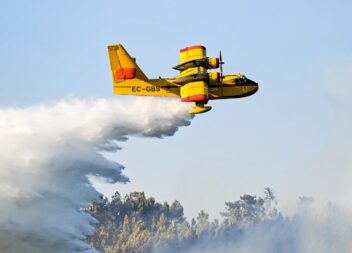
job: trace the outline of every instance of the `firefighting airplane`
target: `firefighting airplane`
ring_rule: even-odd
[[[181,102],[195,102],[195,107],[188,111],[191,114],[196,114],[206,112],[210,110],[211,106],[205,106],[209,100],[222,99],[237,98],[249,96],[255,93],[258,89],[258,84],[247,78],[242,74],[235,74],[223,75],[222,65],[225,63],[222,61],[221,50],[219,58],[211,58],[206,56],[206,47],[199,45],[187,47],[180,50],[180,62],[174,69],[180,71],[179,75],[173,78],[148,79],[137,64],[135,58],[131,57],[121,44],[108,45],[108,49],[113,81],[113,88],[114,94],[148,96],[160,96],[181,97]],[[220,67],[220,72],[208,72],[209,69],[215,69]]]

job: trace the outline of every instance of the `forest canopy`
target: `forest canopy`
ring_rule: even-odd
[[[152,197],[147,198],[143,192],[133,192],[122,197],[117,191],[110,201],[105,197],[100,203],[93,203],[86,209],[90,214],[96,218],[99,222],[96,226],[96,233],[88,238],[88,242],[97,249],[105,253],[137,253],[162,252],[165,248],[169,252],[177,252],[184,251],[195,245],[207,243],[215,244],[219,241],[223,242],[225,240],[233,241],[240,237],[248,228],[282,218],[281,214],[277,211],[277,202],[273,190],[269,188],[264,188],[263,196],[257,196],[246,194],[240,197],[240,199],[232,202],[225,202],[225,210],[221,213],[222,221],[216,220],[210,220],[207,211],[201,210],[196,218],[189,221],[184,217],[184,209],[180,202],[176,200],[171,203],[164,202],[163,204],[159,203]]]

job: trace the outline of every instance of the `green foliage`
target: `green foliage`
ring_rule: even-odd
[[[122,198],[117,191],[110,202],[105,198],[102,202],[90,205],[87,211],[95,217],[100,222],[97,226],[95,235],[88,238],[88,242],[100,251],[107,253],[129,253],[150,252],[154,249],[166,245],[170,246],[174,249],[181,249],[185,245],[190,245],[206,238],[212,239],[230,232],[235,229],[240,229],[246,226],[276,218],[279,214],[275,206],[276,202],[273,191],[269,188],[265,188],[263,198],[246,194],[240,197],[240,200],[225,203],[225,212],[221,213],[224,219],[222,223],[217,220],[209,221],[209,216],[204,210],[200,211],[196,219],[192,219],[191,224],[185,219],[182,205],[177,200],[170,204],[166,203],[160,204],[153,197],[147,198],[143,192],[133,192]]]

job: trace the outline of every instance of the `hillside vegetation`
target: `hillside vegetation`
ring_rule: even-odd
[[[88,242],[97,249],[105,253],[136,253],[163,252],[167,250],[169,252],[176,252],[185,251],[193,246],[204,244],[213,245],[220,241],[222,242],[237,240],[248,229],[259,224],[265,223],[282,218],[277,210],[275,197],[273,191],[269,188],[265,188],[263,197],[259,197],[246,194],[241,196],[239,200],[232,202],[225,202],[225,210],[220,214],[223,218],[221,222],[217,220],[209,220],[209,216],[204,210],[200,211],[196,219],[189,221],[184,217],[184,209],[180,202],[176,200],[172,203],[159,203],[152,197],[147,198],[143,192],[133,192],[123,197],[117,192],[109,202],[106,198],[100,203],[94,203],[88,208],[88,212],[94,216],[99,222],[96,226],[96,234],[88,238]]]

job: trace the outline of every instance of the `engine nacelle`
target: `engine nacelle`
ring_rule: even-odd
[[[206,58],[197,59],[186,62],[184,62],[174,67],[173,68],[180,71],[183,71],[189,68],[199,67],[203,67],[207,69],[214,69],[219,67],[219,58],[212,58],[204,57]]]
[[[211,69],[215,69],[219,67],[219,58],[213,58],[209,57],[208,60],[208,68]]]
[[[209,84],[216,84],[220,82],[220,73],[218,72],[208,72],[209,80]]]

